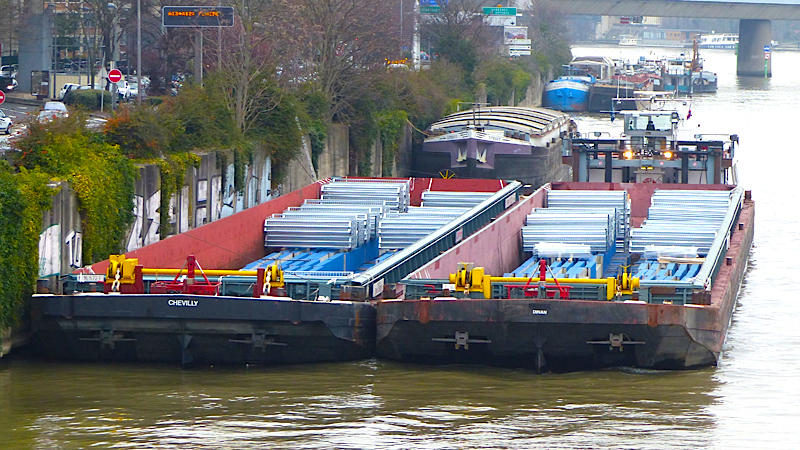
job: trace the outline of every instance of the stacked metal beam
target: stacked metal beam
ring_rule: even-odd
[[[337,186],[328,190],[328,198],[308,200],[300,207],[290,207],[282,214],[276,215],[265,220],[265,245],[270,247],[353,249],[363,244],[368,240],[377,236],[378,223],[390,209],[386,202],[392,202],[395,208],[407,208],[408,196],[408,182],[383,183],[379,182],[335,182],[330,183]],[[322,187],[324,193],[329,184]]]
[[[628,234],[630,223],[630,203],[626,191],[604,191],[582,190],[549,190],[547,197],[547,206],[549,210],[557,209],[576,210],[585,213],[599,212],[603,213],[612,208],[616,211],[616,239],[621,243]],[[599,209],[603,211],[593,211]]]
[[[412,207],[405,213],[390,212],[381,221],[378,228],[379,248],[384,249],[403,249],[437,230],[465,213],[470,208],[422,207]]]
[[[351,181],[333,181],[322,186],[322,193],[321,198],[325,200],[337,200],[358,201],[366,198],[369,199],[385,201],[391,210],[403,212],[407,210],[410,204],[410,181],[369,181],[365,180]]]
[[[526,225],[522,229],[523,251],[536,252],[536,245],[541,243],[564,244],[580,244],[589,246],[592,253],[605,253],[614,241],[615,234],[614,229],[615,224],[614,213],[601,213],[593,214],[567,210],[560,213],[544,212],[538,210],[526,217]]]
[[[451,191],[423,191],[421,207],[466,207],[471,208],[476,206],[493,195],[495,193],[489,192],[473,192]]]
[[[353,217],[329,217],[324,220],[310,220],[304,217],[284,217],[280,215],[275,215],[265,220],[264,226],[266,247],[319,248],[348,249],[355,248],[363,242],[367,232],[363,226],[363,222]]]
[[[301,207],[290,207],[286,211],[296,211],[301,210],[305,212],[314,212],[318,214],[331,214],[340,215],[367,214],[367,220],[366,228],[369,236],[368,239],[376,236],[378,224],[389,210],[388,205],[363,205],[353,201],[347,202],[339,200],[341,204],[323,204],[311,203],[311,200],[307,200]]]
[[[645,253],[650,257],[666,254],[673,254],[681,248],[685,249],[684,255],[696,251],[697,255],[703,256],[707,255],[721,226],[730,202],[730,193],[726,191],[688,190],[661,191],[657,190],[652,197],[647,219],[640,228],[632,230],[630,251],[636,253]]]

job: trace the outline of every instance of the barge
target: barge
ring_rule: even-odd
[[[423,142],[421,151],[417,153],[415,166],[418,172],[438,172],[443,175],[450,174],[460,178],[503,179],[512,179],[537,187],[549,181],[569,180],[569,168],[563,165],[561,158],[568,137],[575,127],[569,115],[543,108],[509,107],[476,107],[472,109],[452,114],[432,124],[429,129],[429,135]]]
[[[550,183],[523,199],[485,228],[404,278],[401,298],[381,301],[377,306],[377,355],[389,359],[422,364],[479,364],[558,372],[628,366],[651,369],[687,369],[717,364],[747,264],[754,233],[754,204],[749,193],[731,183],[735,166],[731,162],[735,140],[679,140],[673,135],[680,118],[669,111],[655,126],[646,127],[652,113],[629,113],[626,117],[626,137],[619,139],[575,139],[570,159],[574,169],[574,182]]]
[[[517,201],[521,183],[496,180],[409,179],[332,179],[320,181],[266,203],[123,255],[117,255],[61,279],[61,293],[35,295],[32,301],[33,328],[32,349],[42,356],[78,360],[101,360],[161,362],[181,364],[285,364],[353,360],[374,356],[375,336],[375,299],[391,295],[397,282],[412,271],[476,231]],[[409,221],[421,223],[409,228]]]

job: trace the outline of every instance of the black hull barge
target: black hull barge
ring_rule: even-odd
[[[685,369],[717,365],[745,271],[754,233],[754,203],[742,189],[723,185],[669,185],[572,182],[554,184],[536,192],[485,229],[405,278],[405,299],[379,302],[377,320],[377,353],[382,357],[407,362],[429,364],[478,364],[559,372],[626,366],[650,369]],[[525,246],[526,230],[520,232],[530,214],[546,209],[548,193],[562,190],[579,190],[589,196],[598,190],[625,190],[630,201],[630,223],[635,226],[618,238],[605,253],[582,259],[592,262],[576,269],[562,266],[579,265],[580,256],[557,258],[533,254],[520,248],[520,236]],[[672,189],[689,192],[730,192],[730,202],[710,247],[698,249],[702,257],[675,257],[647,254],[659,251],[653,246],[642,252],[637,230],[646,219],[651,197],[657,189],[662,193]],[[503,277],[489,277],[489,273],[501,273]],[[461,261],[474,261],[476,268]]]
[[[188,364],[290,364],[363,359],[373,355],[375,312],[371,304],[362,302],[329,302],[299,301],[286,298],[256,298],[168,294],[93,295],[37,297],[38,310],[45,320],[40,321],[36,333],[39,353],[47,357],[87,360],[162,362]]]
[[[396,284],[410,272],[480,228],[517,201],[521,183],[496,180],[396,179],[354,179],[323,180],[255,207],[123,255],[112,255],[110,259],[62,278],[60,294],[36,294],[31,302],[34,332],[30,346],[41,356],[77,360],[161,362],[176,364],[289,364],[357,360],[375,356],[375,300],[394,293]]]

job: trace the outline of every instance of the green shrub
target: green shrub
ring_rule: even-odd
[[[50,195],[54,193],[48,186],[49,176],[37,170],[30,172],[24,169],[16,176],[4,168],[0,168],[0,242],[4,243],[0,248],[0,328],[5,328],[16,324],[28,299],[33,292],[38,274],[38,245],[43,213],[50,207]]]
[[[138,172],[132,161],[122,154],[118,146],[105,142],[102,135],[85,130],[85,115],[79,112],[66,118],[44,123],[31,123],[29,133],[16,142],[20,150],[15,164],[23,170],[39,170],[54,179],[68,180],[76,195],[83,225],[83,258],[85,263],[92,263],[107,258],[109,254],[120,253],[124,248],[124,234],[134,220],[133,211],[134,185]]]
[[[110,111],[110,107],[112,99],[111,93],[107,91],[95,90],[96,89],[88,90],[81,89],[68,92],[64,99],[64,104],[75,106],[79,106],[91,111],[100,110],[101,106],[101,94],[103,97],[104,109],[108,108]]]

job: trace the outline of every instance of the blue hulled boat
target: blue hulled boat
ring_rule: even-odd
[[[543,92],[542,103],[544,107],[567,112],[580,111],[588,111],[590,95],[589,94],[590,88],[596,81],[594,76],[565,75],[549,82],[545,86]]]

